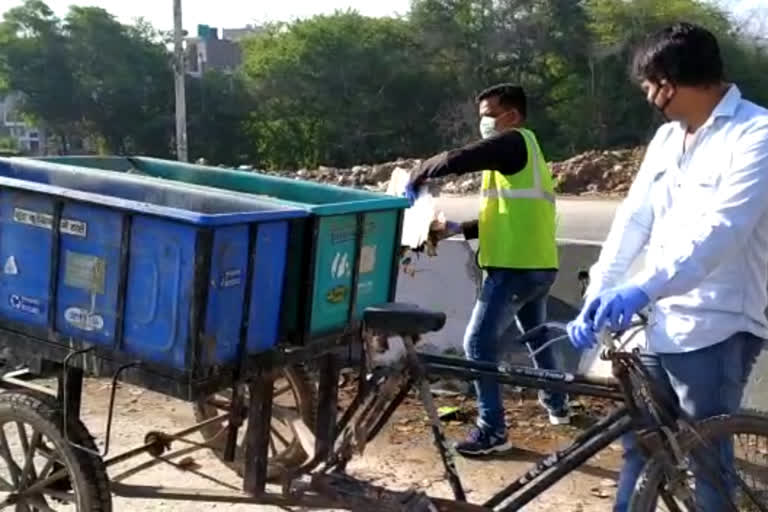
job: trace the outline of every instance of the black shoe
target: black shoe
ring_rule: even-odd
[[[458,453],[467,456],[487,455],[492,453],[509,451],[512,447],[511,443],[507,439],[505,434],[504,436],[491,434],[479,428],[475,427],[468,434],[467,439],[456,444],[455,448]]]

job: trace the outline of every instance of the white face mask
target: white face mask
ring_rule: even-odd
[[[484,116],[480,119],[479,129],[482,139],[487,139],[494,136],[498,134],[496,127],[496,119],[492,117]]]

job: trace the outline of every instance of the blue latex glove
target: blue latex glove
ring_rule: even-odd
[[[418,196],[418,191],[419,185],[412,183],[408,183],[405,188],[404,194],[412,207]]]
[[[593,324],[595,331],[600,331],[606,324],[610,330],[617,331],[629,329],[633,316],[637,313],[650,302],[649,298],[638,286],[625,286],[606,291],[600,295],[597,299],[600,303],[596,311]]]
[[[599,298],[596,298],[584,307],[576,319],[567,324],[567,332],[571,343],[576,349],[581,350],[589,349],[595,346],[597,343],[596,331],[593,322],[595,314],[600,304]]]

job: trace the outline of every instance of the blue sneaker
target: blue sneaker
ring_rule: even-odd
[[[511,443],[507,440],[506,436],[491,434],[477,427],[473,427],[465,440],[456,444],[455,449],[460,455],[471,456],[485,455],[497,452],[504,452],[510,450],[512,447]]]

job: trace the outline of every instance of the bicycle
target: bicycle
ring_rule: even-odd
[[[354,452],[360,452],[381,430],[411,389],[416,388],[428,415],[435,444],[456,501],[436,500],[436,507],[417,510],[515,511],[521,508],[625,434],[635,432],[648,460],[632,498],[631,509],[635,512],[654,511],[659,498],[670,512],[696,510],[695,494],[686,483],[693,476],[714,486],[730,511],[751,510],[768,511],[768,497],[748,487],[737,469],[768,483],[768,470],[737,460],[732,469],[724,468],[713,455],[712,442],[727,436],[744,434],[768,438],[768,418],[755,412],[716,416],[697,423],[687,417],[678,406],[660,393],[640,361],[638,350],[625,351],[626,344],[645,326],[645,320],[634,322],[628,330],[606,338],[600,357],[613,363],[613,379],[591,378],[560,371],[513,365],[476,362],[454,357],[419,354],[415,349],[421,335],[442,329],[446,315],[409,305],[392,304],[379,308],[369,308],[364,315],[364,338],[400,336],[405,346],[405,357],[396,365],[373,367],[371,353],[365,356],[356,396],[337,424],[335,443],[316,474],[343,478],[345,466]],[[427,375],[474,380],[481,376],[493,376],[501,384],[607,398],[624,403],[613,412],[577,436],[569,446],[544,457],[526,473],[480,505],[469,505],[428,386]],[[546,338],[546,345],[567,340],[563,323],[546,323],[516,339],[522,344]]]

